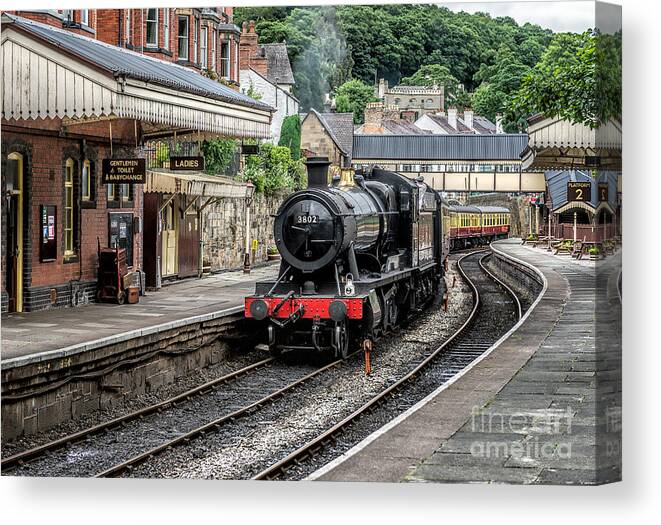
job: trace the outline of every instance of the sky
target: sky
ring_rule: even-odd
[[[581,32],[594,26],[594,2],[586,1],[550,1],[532,2],[450,2],[442,4],[454,11],[465,11],[471,13],[480,11],[489,13],[492,17],[503,16],[509,16],[521,24],[527,22],[534,23],[557,32],[569,31],[574,32]]]

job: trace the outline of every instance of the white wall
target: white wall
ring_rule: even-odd
[[[421,129],[430,131],[434,134],[448,134],[445,130],[431,119],[428,115],[424,114],[414,122],[415,126]]]
[[[276,113],[273,114],[271,126],[271,140],[275,145],[279,141],[282,122],[287,116],[298,114],[299,103],[289,92],[271,83],[266,79],[257,73],[251,70],[242,70],[240,73],[240,90],[245,93],[249,90],[251,82],[254,90],[262,95],[261,101],[277,109]]]

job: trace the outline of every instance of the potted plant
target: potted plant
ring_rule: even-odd
[[[276,246],[274,245],[269,245],[267,249],[267,259],[270,261],[276,260],[280,260],[281,258]]]
[[[594,246],[589,248],[588,251],[589,256],[590,260],[596,260],[598,259],[600,255],[600,251],[598,247]]]

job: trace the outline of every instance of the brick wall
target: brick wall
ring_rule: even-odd
[[[78,298],[91,299],[97,272],[97,237],[103,247],[108,244],[108,228],[109,212],[120,211],[142,217],[142,186],[136,185],[133,189],[133,202],[121,202],[122,208],[111,208],[109,204],[117,205],[121,203],[107,201],[107,187],[101,183],[102,159],[111,156],[109,145],[103,134],[107,129],[108,123],[94,123],[76,127],[76,137],[60,137],[48,133],[57,121],[30,122],[21,128],[2,129],[2,161],[6,163],[7,155],[16,150],[24,156],[24,208],[26,215],[24,223],[24,258],[23,263],[24,311],[30,311],[50,307],[51,289],[55,289],[57,299],[53,306],[66,306],[71,304],[71,298],[80,287]],[[73,220],[78,233],[78,246],[74,257],[65,259],[64,252],[64,185],[65,163],[69,157],[75,162],[74,196],[78,212]],[[39,252],[40,234],[40,207],[43,203],[57,206],[56,224],[57,260],[49,262],[40,262]],[[124,145],[115,142],[114,157],[136,156],[135,150],[127,145],[134,130],[133,123],[118,121],[113,127],[113,137],[125,137]],[[90,160],[94,185],[92,202],[80,204],[80,168],[84,159]],[[135,234],[134,239],[134,269],[140,267],[142,262],[141,235]],[[3,243],[6,239],[6,218],[3,213]],[[45,126],[39,135],[38,124]],[[84,142],[80,137],[82,132],[86,138]],[[7,290],[3,279],[2,290]],[[3,256],[3,270],[6,262]]]

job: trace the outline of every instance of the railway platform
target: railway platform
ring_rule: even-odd
[[[269,264],[252,270],[248,276],[240,271],[223,272],[201,279],[179,281],[142,296],[139,303],[134,305],[119,305],[112,303],[93,303],[76,308],[64,308],[25,313],[13,313],[2,317],[1,345],[0,354],[3,368],[54,357],[64,357],[78,351],[94,348],[137,337],[156,329],[162,330],[223,312],[230,315],[237,307],[242,308],[245,296],[253,292],[255,281],[277,274],[278,265]]]
[[[620,253],[592,264],[521,245],[520,239],[495,242],[491,249],[499,256],[533,267],[545,285],[534,305],[509,334],[465,370],[397,418],[307,479],[326,481],[439,482],[524,483],[529,484],[599,484],[621,479],[621,344]]]

